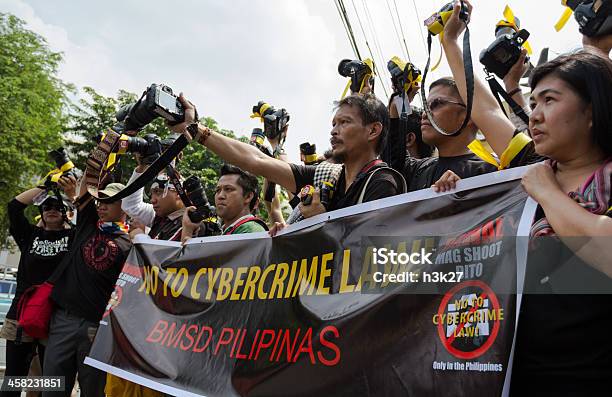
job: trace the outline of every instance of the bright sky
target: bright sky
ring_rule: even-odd
[[[175,91],[182,91],[198,108],[200,114],[214,117],[222,127],[248,137],[253,128],[262,126],[257,120],[249,118],[252,106],[261,100],[288,110],[291,116],[289,134],[285,147],[292,161],[299,161],[299,144],[306,141],[315,142],[320,153],[328,147],[334,101],[338,99],[347,81],[336,73],[339,60],[354,56],[333,0],[214,0],[150,1],[0,0],[0,11],[14,14],[27,22],[28,27],[46,38],[51,48],[65,54],[59,77],[80,87],[90,86],[107,96],[115,96],[119,88],[139,93],[152,82],[169,84]],[[424,20],[444,4],[442,0],[344,0],[362,57],[370,57],[357,16],[360,20],[388,91],[387,61],[395,55],[407,60],[399,35],[405,37],[411,61],[423,70],[426,61]],[[535,63],[542,47],[551,47],[551,57],[580,47],[581,38],[573,17],[559,34],[552,28],[564,9],[558,0],[473,0],[474,11],[470,25],[475,71],[482,77],[478,54],[494,40],[494,24],[502,18],[503,6],[510,5],[524,28],[530,31]],[[443,60],[442,66],[428,77],[428,82],[451,73]],[[378,78],[375,92],[386,103],[386,97]],[[436,60],[440,46],[434,46],[433,55]]]

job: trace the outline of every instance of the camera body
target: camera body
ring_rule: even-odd
[[[192,205],[196,207],[196,211],[189,212],[188,216],[193,223],[198,223],[215,215],[215,209],[209,203],[202,185],[200,179],[193,175],[192,175],[183,182],[183,188]]]
[[[253,146],[257,147],[261,152],[273,158],[273,154],[270,151],[265,145],[265,134],[261,128],[254,128],[251,135],[250,141],[249,143]]]
[[[406,63],[402,66],[402,61],[395,57],[387,63],[387,67],[390,72],[393,90],[397,93],[401,93],[408,90],[405,85],[418,80],[421,75],[421,71],[410,62]]]
[[[68,169],[63,170],[61,176],[73,176],[77,179],[77,176],[74,170],[74,166],[71,161],[66,152],[65,148],[59,147],[58,149],[52,150],[48,152],[48,157],[54,162],[57,169],[61,171],[63,167]],[[50,189],[54,188],[59,177],[55,178],[51,175],[44,180],[44,186],[46,189]]]
[[[264,124],[264,128],[263,131],[265,136],[269,139],[277,139],[285,128],[290,120],[290,116],[286,109],[277,109],[263,101],[259,101],[252,109],[254,115],[257,115],[261,117]]]
[[[178,99],[173,93],[171,88],[162,84],[151,84],[145,91],[141,97],[137,102],[125,105],[118,110],[116,114],[116,120],[121,123],[117,126],[120,130],[131,131],[139,131],[156,118],[162,117],[173,125],[184,121],[184,108]]]
[[[568,0],[565,4],[574,11],[574,16],[579,25],[579,31],[586,36],[591,37],[604,36],[612,33],[612,3],[608,0],[587,0],[583,1],[577,0]]]
[[[310,144],[309,142],[305,142],[300,145],[300,152],[303,157],[303,161],[305,165],[314,165],[318,163],[318,157],[316,151],[316,144]]]
[[[427,28],[429,32],[432,36],[438,35],[440,33],[444,30],[444,26],[446,22],[451,16],[453,12],[453,2],[451,2],[446,4],[437,12],[432,15],[424,21],[424,24]],[[462,1],[459,17],[462,21],[467,21],[468,15],[467,7]]]
[[[329,181],[322,181],[319,187],[320,201],[327,211],[335,190],[335,187],[333,183]],[[305,205],[310,205],[312,202],[313,195],[315,192],[314,186],[310,185],[305,185],[301,190],[299,194],[301,202]]]
[[[517,31],[510,27],[498,27],[496,30],[496,38],[492,44],[486,49],[481,52],[480,57],[480,62],[484,65],[488,72],[496,74],[499,78],[503,79],[514,64],[516,63],[520,56],[523,44],[529,36],[529,32],[524,29]]]
[[[366,75],[372,74],[372,70],[370,66],[363,61],[357,60],[344,59],[340,61],[338,67],[338,71],[341,76],[351,78],[351,83],[350,87],[352,92],[359,92],[361,88],[364,79]]]

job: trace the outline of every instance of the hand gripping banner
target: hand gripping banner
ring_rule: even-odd
[[[199,239],[184,246],[145,238],[136,242],[122,271],[86,363],[109,373],[172,395],[232,396],[457,395],[506,394],[517,313],[517,286],[524,271],[526,247],[516,236],[527,235],[534,211],[518,181],[524,169],[515,169],[463,180],[458,190],[448,195],[424,190],[359,205],[302,221],[273,239],[263,233]]]

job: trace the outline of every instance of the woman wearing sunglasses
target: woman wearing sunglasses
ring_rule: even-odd
[[[17,276],[16,292],[0,333],[0,337],[6,339],[6,362],[5,379],[9,376],[27,377],[32,359],[38,352],[40,363],[43,363],[44,346],[24,332],[19,326],[17,320],[17,309],[18,303],[24,291],[35,285],[41,284],[48,279],[68,251],[72,233],[68,220],[65,216],[66,209],[63,202],[56,197],[39,188],[32,188],[20,194],[8,203],[9,231],[21,252]],[[72,176],[59,178],[58,184],[70,199],[74,198],[76,190],[76,179]],[[41,215],[41,219],[37,225],[30,224],[24,212],[27,207],[37,202]],[[1,391],[0,396],[20,396],[20,392]]]

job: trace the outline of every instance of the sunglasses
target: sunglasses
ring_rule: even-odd
[[[467,106],[464,104],[459,102],[448,100],[441,98],[437,98],[428,103],[428,107],[433,111],[436,109],[448,104],[453,104],[458,105],[465,108]]]
[[[43,212],[48,211],[55,210],[59,212],[61,212],[62,207],[58,205],[44,205],[43,204],[42,209]]]

